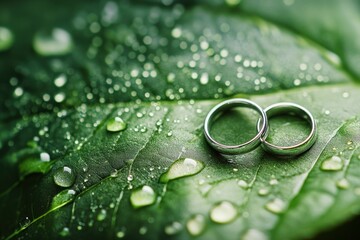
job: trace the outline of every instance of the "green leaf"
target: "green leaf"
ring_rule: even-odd
[[[170,1],[106,2],[65,1],[60,4],[41,0],[19,4],[14,1],[0,4],[0,29],[9,29],[5,38],[0,36],[0,59],[0,76],[0,153],[0,239],[116,238],[139,239],[295,239],[310,238],[341,223],[359,213],[360,181],[358,174],[360,166],[360,110],[357,104],[360,100],[359,73],[356,65],[360,50],[354,37],[360,34],[357,26],[360,18],[357,1],[349,1],[330,4],[326,1],[270,1],[262,4],[257,1],[195,1],[184,4]],[[276,102],[294,102],[308,108],[318,123],[318,140],[309,151],[299,156],[285,159],[266,153],[261,147],[247,154],[231,156],[221,155],[206,144],[203,133],[203,122],[208,111],[218,103],[230,97],[250,98],[264,108]],[[257,115],[244,109],[225,112],[213,126],[213,135],[221,142],[232,144],[245,141],[256,133]],[[286,115],[271,118],[269,141],[281,144],[293,144],[306,137],[309,128],[306,121]]]

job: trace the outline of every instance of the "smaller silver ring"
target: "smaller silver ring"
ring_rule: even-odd
[[[278,146],[274,144],[270,143],[266,141],[266,136],[262,138],[262,146],[264,150],[270,153],[283,156],[289,156],[298,155],[308,150],[312,147],[316,140],[317,136],[317,128],[315,120],[310,112],[305,108],[297,104],[293,103],[285,102],[277,103],[272,105],[268,107],[264,110],[269,119],[274,116],[283,114],[290,115],[296,115],[303,118],[303,119],[307,120],[311,127],[310,134],[306,138],[306,139],[301,142],[291,146]],[[257,129],[261,129],[261,123],[258,119],[257,125]]]
[[[245,153],[251,151],[257,147],[261,142],[261,138],[266,136],[268,128],[268,120],[266,115],[263,109],[255,103],[249,100],[240,98],[235,98],[237,99],[232,99],[221,102],[210,110],[205,119],[204,126],[204,131],[205,137],[210,146],[221,153],[226,154],[240,154]],[[236,145],[227,145],[217,142],[210,134],[210,129],[216,117],[226,110],[230,109],[235,107],[245,107],[250,108],[258,112],[261,116],[259,120],[257,129],[258,133],[250,140],[244,143]]]

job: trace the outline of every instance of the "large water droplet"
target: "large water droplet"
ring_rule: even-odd
[[[0,27],[0,51],[3,51],[8,49],[12,46],[13,42],[13,35],[11,31],[7,28],[3,27]]]
[[[210,216],[211,220],[217,223],[226,223],[230,222],[235,219],[237,215],[237,211],[233,204],[227,201],[224,201],[217,204],[211,209]]]
[[[333,156],[323,161],[320,168],[325,171],[338,171],[342,169],[343,167],[343,162],[341,158],[337,156]]]
[[[156,195],[154,191],[150,186],[145,185],[140,188],[134,190],[131,194],[130,199],[131,203],[134,208],[138,208],[146,206],[153,204],[156,200]]]
[[[69,187],[73,184],[75,180],[75,176],[74,171],[70,168],[66,166],[63,167],[56,170],[53,177],[54,181],[58,186],[65,187]]]
[[[119,117],[115,117],[111,119],[110,119],[107,124],[107,130],[111,132],[116,132],[121,131],[126,129],[127,124]]]
[[[285,209],[286,205],[283,200],[279,199],[280,198],[276,198],[266,204],[265,207],[268,211],[275,213],[280,213]]]
[[[67,189],[60,192],[56,195],[54,196],[52,200],[51,209],[53,209],[62,206],[67,203],[72,201],[74,198],[76,193],[74,190],[70,189]]]
[[[33,47],[36,52],[40,55],[45,56],[64,55],[69,53],[71,50],[73,45],[71,36],[70,35],[67,31],[59,28],[55,28],[48,32],[38,32],[35,36],[33,42]]]
[[[205,219],[203,215],[199,214],[195,215],[188,220],[186,224],[186,227],[188,231],[191,235],[196,236],[200,235],[203,231],[205,227]]]
[[[189,158],[181,158],[177,160],[176,160],[165,173],[161,175],[160,180],[160,182],[165,183],[171,180],[179,178],[196,174],[200,172],[205,166],[203,162]]]

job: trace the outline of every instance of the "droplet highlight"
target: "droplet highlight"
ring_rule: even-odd
[[[286,205],[284,201],[278,198],[276,198],[266,204],[265,207],[267,210],[273,213],[279,213],[283,212],[286,206]]]
[[[138,208],[151,205],[155,203],[156,199],[156,195],[154,191],[150,186],[145,185],[140,188],[135,189],[131,194],[130,199],[130,201],[132,205],[134,208]]]
[[[115,132],[122,131],[126,129],[127,125],[120,117],[115,117],[111,119],[110,119],[107,124],[107,131],[111,132]]]
[[[213,222],[220,223],[228,223],[232,221],[236,218],[237,214],[237,211],[235,207],[232,203],[227,201],[224,201],[217,204],[212,208],[210,213],[210,217]]]
[[[163,183],[165,183],[171,180],[172,180],[183,177],[194,175],[200,172],[205,166],[203,162],[189,158],[180,158],[174,162],[164,174],[162,174],[159,181]]]
[[[200,235],[203,231],[205,227],[205,220],[204,216],[200,214],[196,214],[189,219],[186,224],[186,227],[188,231],[192,236],[196,236]]]

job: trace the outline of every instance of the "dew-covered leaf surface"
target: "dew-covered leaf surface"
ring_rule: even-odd
[[[284,0],[267,2],[230,0],[222,1],[100,1],[96,3],[85,1],[69,1],[55,2],[36,0],[24,2],[16,1],[0,3],[0,211],[0,239],[94,239],[98,238],[115,239],[307,239],[360,213],[360,134],[360,88],[357,82],[360,74],[356,66],[360,52],[356,36],[360,35],[358,3],[354,1],[341,2]],[[223,156],[207,146],[203,133],[203,121],[208,111],[216,104],[232,96],[251,99],[263,107],[282,101],[299,103],[313,113],[318,125],[318,139],[311,149],[300,156],[284,159],[266,153],[260,147],[250,153],[234,156]],[[247,111],[229,111],[214,125],[213,134],[220,141],[231,144],[244,141],[254,135],[257,116]],[[281,144],[293,144],[305,137],[309,129],[306,122],[291,116],[271,118],[269,141]]]

